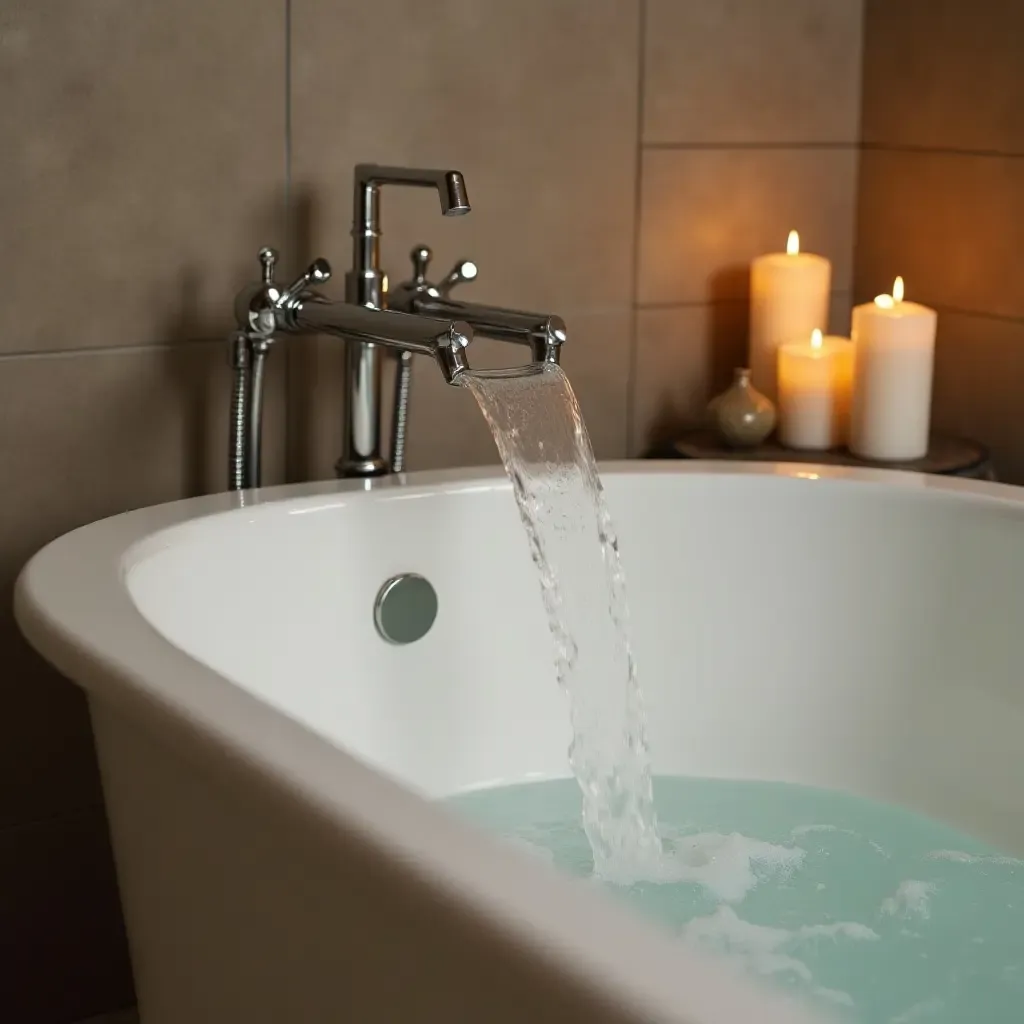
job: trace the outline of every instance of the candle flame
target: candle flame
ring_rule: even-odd
[[[822,330],[816,328],[812,332],[810,345],[814,349],[821,349],[823,342]]]
[[[900,275],[895,278],[892,294],[893,299],[897,303],[902,302],[904,297],[904,280]]]
[[[881,308],[888,309],[894,308],[895,303],[892,295],[886,294],[882,294],[875,297],[874,301],[875,305]]]
[[[795,230],[790,230],[787,241],[786,250],[787,254],[792,255],[798,254],[800,250],[799,241],[799,233]]]

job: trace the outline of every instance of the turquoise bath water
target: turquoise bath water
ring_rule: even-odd
[[[791,785],[665,777],[654,780],[654,798],[667,852],[654,880],[608,889],[688,942],[724,955],[750,973],[807,996],[839,1020],[867,1024],[1021,1024],[1024,1020],[1024,861],[1008,857],[951,828],[895,808],[838,793]],[[581,824],[580,792],[574,780],[499,787],[454,797],[449,804],[478,824],[509,839],[573,875],[591,877],[594,862]]]

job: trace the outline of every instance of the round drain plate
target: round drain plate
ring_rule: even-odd
[[[387,642],[398,645],[413,643],[425,636],[434,623],[438,608],[438,599],[435,589],[427,579],[415,573],[403,573],[387,580],[379,590],[374,605],[374,621],[378,633]]]

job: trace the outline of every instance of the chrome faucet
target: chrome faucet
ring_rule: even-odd
[[[455,316],[471,325],[477,333],[484,337],[529,345],[535,361],[559,362],[561,347],[566,339],[565,322],[557,316],[452,300],[448,297],[456,285],[475,280],[478,273],[477,265],[471,260],[462,260],[435,286],[426,279],[432,253],[428,246],[418,245],[412,249],[410,256],[413,266],[413,277],[388,294],[388,308],[435,317]]]
[[[237,329],[232,342],[234,381],[230,430],[229,490],[260,486],[262,399],[265,359],[275,339],[284,334],[325,334],[338,336],[347,342],[345,369],[346,402],[342,454],[335,467],[339,476],[370,477],[403,470],[412,355],[419,353],[433,356],[448,383],[456,384],[468,365],[465,351],[476,331],[486,336],[528,344],[535,359],[557,362],[566,331],[561,318],[449,300],[451,288],[476,276],[475,265],[465,260],[436,287],[425,280],[431,252],[422,246],[414,250],[414,277],[389,296],[387,276],[380,264],[380,187],[386,184],[436,188],[444,215],[464,214],[470,209],[463,177],[459,172],[358,164],[354,176],[353,266],[346,276],[345,301],[330,301],[316,290],[332,276],[328,262],[318,258],[288,288],[280,288],[274,280],[277,255],[272,249],[261,250],[262,281],[242,291],[236,300]],[[390,464],[381,455],[381,415],[382,355],[386,349],[399,357]]]

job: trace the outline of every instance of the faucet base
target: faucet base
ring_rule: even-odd
[[[335,474],[339,479],[354,478],[373,478],[388,475],[390,471],[390,466],[385,460],[379,457],[360,459],[349,459],[343,456],[335,463]]]

